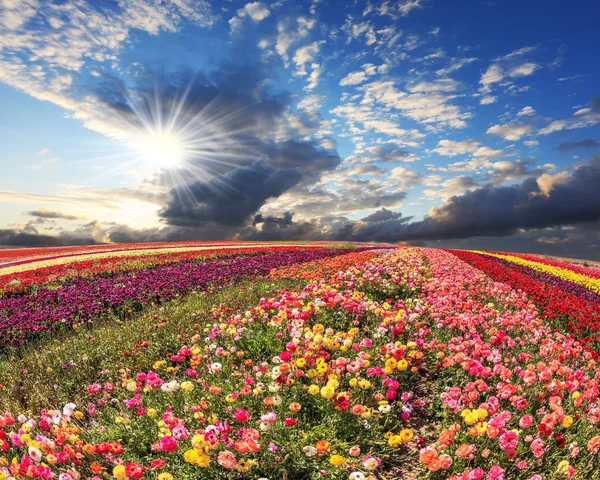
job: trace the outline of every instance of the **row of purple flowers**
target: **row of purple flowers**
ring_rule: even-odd
[[[250,277],[259,277],[267,275],[271,269],[287,265],[341,255],[366,248],[347,250],[338,249],[296,250],[255,255],[251,254],[220,258],[208,261],[167,264],[148,269],[117,273],[111,276],[95,276],[84,278],[76,278],[63,284],[59,288],[51,289],[44,287],[35,293],[21,295],[17,294],[0,297],[0,348],[8,346],[18,347],[30,339],[43,333],[52,332],[71,327],[73,323],[90,322],[112,316],[123,317],[132,311],[138,311],[151,304],[158,304],[190,291],[204,291],[213,286],[225,286]]]

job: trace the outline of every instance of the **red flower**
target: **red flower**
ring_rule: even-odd
[[[143,465],[139,465],[133,462],[128,462],[125,467],[127,476],[134,479],[138,479],[141,478],[144,472],[144,468]]]

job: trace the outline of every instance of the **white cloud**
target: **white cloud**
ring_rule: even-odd
[[[482,86],[481,90],[484,93],[488,93],[490,90],[490,86],[503,80],[504,76],[503,69],[497,64],[493,64],[488,67],[485,73],[481,77],[479,82]]]
[[[434,82],[427,84],[423,83],[419,85],[417,93],[408,93],[397,89],[392,81],[376,81],[364,86],[364,97],[361,103],[367,105],[378,103],[382,104],[389,108],[397,109],[405,116],[418,122],[436,127],[443,127],[462,128],[466,126],[465,120],[472,117],[470,113],[464,112],[456,105],[447,103],[454,97],[446,92],[452,86],[448,83],[438,84]]]
[[[382,4],[375,8],[374,11],[377,15],[384,16],[388,16],[394,19],[397,19],[407,15],[414,10],[423,8],[422,0],[385,0]]]
[[[495,103],[497,101],[497,97],[489,95],[488,95],[481,98],[479,103],[482,105],[486,105]]]
[[[451,73],[460,69],[465,66],[478,60],[477,58],[472,57],[470,58],[453,58],[449,66],[445,68],[440,69],[436,71],[436,74],[440,76],[445,76]]]
[[[453,157],[453,156],[462,155],[468,153],[472,153],[477,150],[480,146],[480,142],[473,140],[457,141],[453,141],[444,139],[439,141],[436,147],[433,151],[441,155]]]
[[[287,64],[289,57],[287,52],[291,46],[309,35],[310,32],[316,24],[316,20],[301,16],[283,21],[278,23],[277,29],[278,31],[276,43],[276,51],[284,60]]]
[[[342,86],[357,85],[364,82],[368,79],[368,75],[363,71],[359,71],[355,72],[351,72],[339,82],[339,85]]]
[[[600,108],[596,107],[597,108],[581,108],[575,112],[572,116],[566,119],[553,121],[543,128],[539,130],[539,134],[546,135],[558,131],[575,129],[588,127],[600,123]]]
[[[531,125],[522,123],[510,123],[512,124],[495,125],[489,128],[486,133],[494,135],[499,136],[507,140],[515,141],[528,134],[532,131],[533,127]]]
[[[527,46],[529,47],[524,47],[513,51],[508,54],[498,58],[494,61],[509,60],[515,57],[524,55],[532,52],[537,48],[533,46]]]
[[[352,72],[347,75],[339,83],[340,87],[341,86],[357,85],[362,83],[368,79],[368,77],[372,76],[378,73],[385,73],[389,67],[386,63],[378,67],[372,64],[362,64],[363,71],[358,71]]]
[[[526,63],[520,65],[513,68],[509,71],[509,76],[514,77],[528,76],[533,74],[538,68],[539,70],[539,65],[530,62]]]
[[[231,31],[234,32],[238,31],[241,27],[243,19],[247,17],[251,19],[255,23],[262,21],[270,15],[270,12],[267,6],[261,2],[252,2],[245,5],[244,8],[237,10],[236,16],[232,17],[229,21]]]
[[[458,176],[449,179],[441,183],[442,189],[438,190],[427,189],[423,192],[426,198],[431,199],[435,199],[440,198],[444,201],[448,201],[451,197],[461,195],[471,190],[480,186],[471,176]]]
[[[307,62],[312,64],[315,58],[319,54],[320,47],[323,42],[316,41],[311,43],[297,49],[294,55],[293,60],[297,67],[294,75],[305,76],[309,73],[306,70]]]
[[[517,116],[530,116],[535,114],[537,112],[531,106],[527,106],[518,112]]]
[[[1,26],[8,30],[16,30],[23,26],[32,18],[36,15],[38,7],[40,5],[38,0],[3,0],[0,4],[0,26]]]
[[[531,147],[539,145],[539,141],[535,140],[529,140],[527,141],[523,141],[524,145]]]
[[[319,64],[315,63],[314,62],[311,66],[312,70],[310,76],[309,74],[308,82],[304,89],[308,91],[312,90],[318,85],[320,74],[321,68]]]
[[[349,43],[353,40],[356,40],[364,36],[366,40],[366,44],[369,46],[373,45],[377,40],[377,39],[373,25],[367,21],[354,24],[351,22],[353,21],[352,16],[349,15],[346,19],[345,24],[340,28],[347,36],[347,43]]]

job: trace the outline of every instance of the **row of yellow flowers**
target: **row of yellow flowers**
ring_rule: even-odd
[[[515,264],[531,268],[539,272],[555,276],[561,279],[579,284],[597,293],[600,293],[600,279],[595,278],[574,272],[570,270],[533,261],[510,255],[506,255],[489,252],[477,251],[472,252],[491,256],[505,260]]]

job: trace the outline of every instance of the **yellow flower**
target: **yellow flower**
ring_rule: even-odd
[[[401,360],[397,362],[397,369],[401,371],[405,371],[408,367],[408,363],[405,359],[401,359]]]
[[[386,361],[385,366],[386,371],[388,370],[386,369],[394,370],[397,366],[397,361],[393,356]]]
[[[125,466],[121,464],[120,465],[116,465],[113,469],[113,476],[118,480],[125,480],[128,478],[126,474]]]
[[[573,399],[576,399],[580,397],[581,396],[580,392],[576,391],[572,394]]]
[[[562,460],[558,465],[557,469],[557,473],[562,474],[566,474],[568,471],[569,466],[569,462],[565,460]]]
[[[356,378],[352,378],[351,380],[350,378],[349,385],[352,387],[356,387],[358,383],[358,380]]]
[[[153,408],[149,408],[147,411],[147,415],[151,418],[156,419],[158,415],[158,414],[157,410]]]
[[[475,411],[475,412],[479,421],[482,421],[486,419],[488,415],[488,412],[484,408],[480,408]]]
[[[180,386],[182,390],[186,392],[190,392],[194,390],[194,386],[192,382],[188,381],[183,381]]]
[[[326,385],[327,386],[322,387],[320,391],[322,397],[327,399],[331,399],[334,395],[335,394],[335,390],[330,386]]]
[[[158,480],[174,480],[172,475],[169,473],[164,472],[158,475]]]
[[[191,450],[187,450],[184,454],[184,460],[188,463],[192,464],[196,464],[198,460],[199,457],[197,451],[194,449],[189,449]]]
[[[408,429],[403,429],[402,431],[401,429],[400,435],[402,439],[403,442],[407,442],[411,441],[414,436],[414,434],[412,430]]]
[[[369,381],[365,379],[361,379],[358,383],[358,385],[361,389],[365,390],[370,388],[371,387],[371,383]]]
[[[336,466],[340,465],[345,462],[345,458],[343,456],[336,454],[335,454],[331,456],[329,461],[331,465]]]
[[[392,447],[396,447],[402,444],[403,443],[401,435],[393,435],[389,437],[388,441],[388,445]]]
[[[476,411],[472,411],[467,414],[464,419],[465,423],[469,424],[467,425],[472,425],[476,424],[479,420],[478,416]]]
[[[83,418],[84,417],[84,413],[80,411],[75,411],[74,413],[74,417],[79,420]]]
[[[312,395],[317,395],[319,392],[319,388],[317,385],[313,384],[308,388],[308,392]]]
[[[198,456],[196,463],[196,465],[202,468],[205,468],[209,466],[211,462],[210,458],[206,455],[203,454]]]
[[[304,358],[300,358],[296,360],[296,366],[300,368],[302,368],[306,366],[306,360]]]
[[[561,423],[564,428],[569,428],[573,423],[573,417],[572,417],[568,415],[564,417]]]

